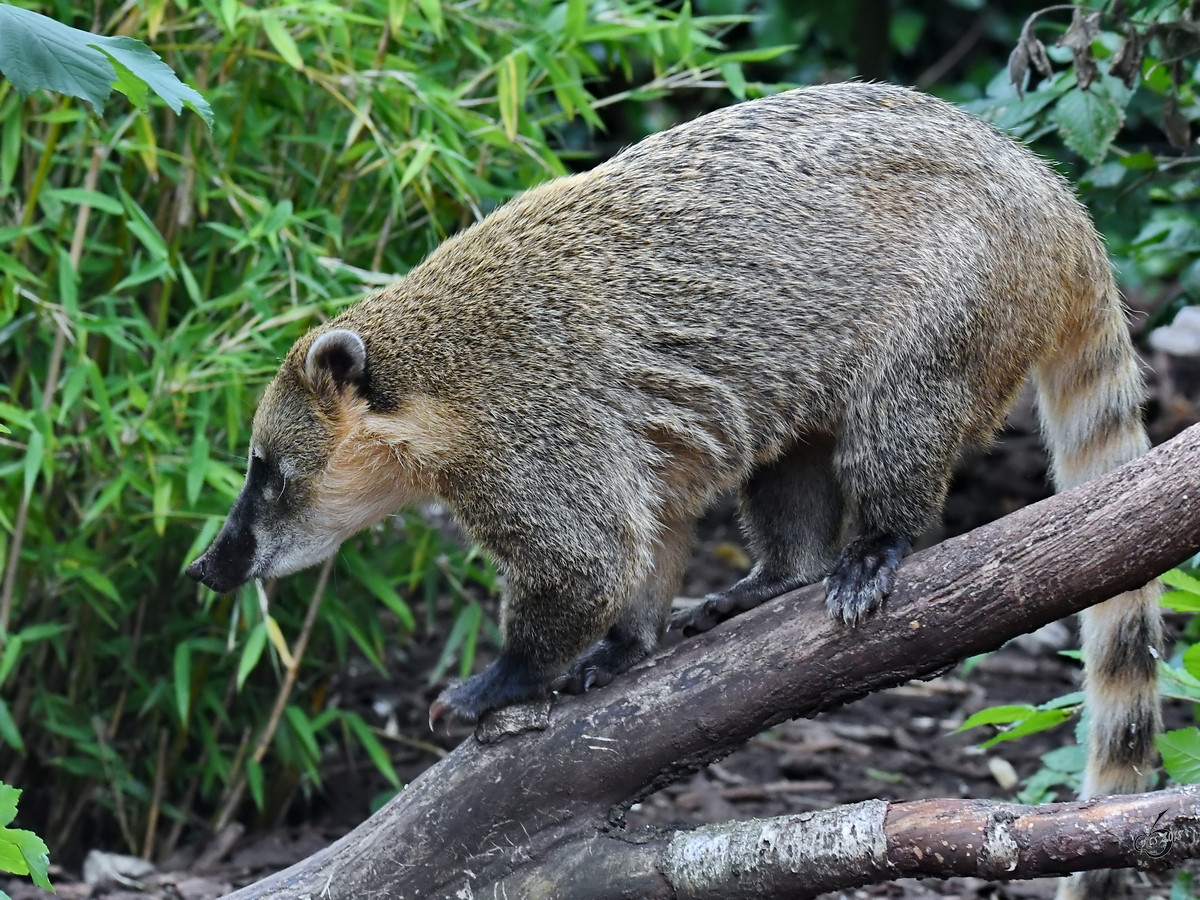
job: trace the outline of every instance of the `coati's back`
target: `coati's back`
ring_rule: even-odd
[[[597,416],[655,417],[664,404],[701,407],[706,435],[717,420],[723,472],[734,479],[749,466],[775,455],[801,431],[836,430],[857,383],[909,357],[928,369],[966,373],[971,396],[962,406],[965,440],[986,440],[997,428],[1034,362],[1059,343],[1109,272],[1091,223],[1065,183],[1027,150],[955,107],[925,95],[886,85],[843,84],[795,91],[725,109],[649,138],[589,172],[534,188],[440,248],[396,287],[349,311],[339,322],[389,334],[408,348],[393,361],[412,377],[428,376],[428,387],[472,395],[481,408],[510,401],[509,385],[528,384],[524,401],[560,418],[566,397],[575,396]]]
[[[829,613],[851,625],[873,612],[891,589],[901,557],[940,513],[953,461],[964,445],[991,437],[1027,376],[1034,375],[1056,483],[1063,489],[1122,464],[1147,446],[1137,410],[1142,383],[1100,239],[1066,183],[1028,150],[945,102],[887,85],[841,84],[795,91],[725,109],[644,141],[594,170],[533,189],[441,247],[404,279],[297,342],[258,408],[247,483],[219,536],[188,572],[219,589],[308,566],[409,498],[430,494],[444,500],[507,574],[501,654],[485,671],[442,693],[430,712],[473,721],[488,710],[557,689],[584,690],[627,669],[656,647],[688,557],[695,518],[716,492],[736,487],[755,566],[748,576],[670,625],[690,633],[799,585],[824,579]],[[1153,586],[1109,601],[1084,616],[1091,721],[1085,795],[1139,789],[1152,775],[1158,715],[1154,655],[1161,638]],[[1063,897],[1100,897],[1105,876],[1094,873],[1065,887]]]

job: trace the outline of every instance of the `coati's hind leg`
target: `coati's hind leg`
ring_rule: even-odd
[[[690,556],[694,534],[694,522],[688,518],[665,525],[660,533],[653,569],[642,587],[623,609],[605,637],[594,645],[550,685],[552,689],[568,693],[582,693],[594,686],[605,686],[617,675],[625,671],[650,654],[657,646],[665,628],[671,604],[677,592]]]
[[[836,561],[845,519],[842,491],[836,479],[832,459],[834,444],[832,436],[808,435],[783,457],[754,471],[739,493],[742,525],[756,562],[750,574],[725,591],[708,596],[700,605],[672,620],[671,630],[683,629],[685,635],[706,631],[725,618],[758,605],[785,592],[817,581],[831,571]]]
[[[881,371],[849,406],[834,455],[834,467],[851,508],[858,535],[842,551],[835,567],[825,580],[827,608],[831,616],[853,626],[879,607],[894,586],[897,568],[918,537],[936,520],[944,504],[952,463],[962,444],[968,394],[965,386],[927,371]]]

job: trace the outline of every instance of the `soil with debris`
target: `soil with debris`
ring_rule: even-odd
[[[1075,644],[1074,624],[1057,623],[931,682],[916,682],[876,694],[811,720],[786,722],[758,736],[729,757],[635,805],[627,816],[628,826],[706,822],[772,816],[868,799],[971,798],[1014,799],[1022,782],[1041,767],[1041,755],[1072,741],[1065,727],[980,751],[981,733],[955,733],[968,716],[989,705],[1042,702],[1079,689],[1080,666],[1056,651]],[[81,872],[51,871],[60,899],[103,898],[126,900],[153,895],[188,900],[213,899],[300,860],[330,843],[366,817],[369,805],[388,786],[367,765],[332,759],[324,776],[325,792],[293,802],[288,826],[248,837],[232,831],[218,845],[179,851],[156,870],[139,869],[135,860],[94,852]],[[978,526],[1049,495],[1044,458],[1030,404],[1023,403],[992,449],[961,461],[946,507],[944,524],[923,542],[925,546]],[[389,680],[365,664],[348,669],[340,689],[343,703],[399,738],[392,758],[401,777],[409,782],[453,747],[451,738],[430,735],[426,721],[428,705],[441,686],[429,687],[426,678],[441,650],[441,635],[428,635],[407,648]],[[729,500],[704,519],[694,561],[684,583],[684,594],[695,598],[734,582],[749,565]],[[1159,358],[1155,362],[1154,397],[1148,408],[1152,437],[1158,444],[1200,419],[1200,361]],[[996,883],[973,879],[906,879],[825,897],[911,898],[1052,898],[1056,880]],[[1137,898],[1168,897],[1171,875],[1138,875]],[[15,900],[52,897],[19,878],[0,885]],[[1168,728],[1191,724],[1191,709],[1174,701],[1166,705]],[[1168,614],[1168,626],[1180,626],[1183,618]],[[478,666],[488,661],[482,647]]]

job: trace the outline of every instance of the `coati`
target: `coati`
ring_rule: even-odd
[[[329,557],[343,540],[415,498],[440,498],[506,575],[501,654],[487,670],[442,693],[430,713],[473,722],[485,711],[561,688],[579,690],[610,679],[649,653],[663,634],[699,514],[719,490],[738,488],[742,521],[757,563],[748,576],[675,625],[693,630],[787,590],[824,579],[829,614],[852,625],[880,606],[911,543],[940,515],[952,463],[964,446],[989,441],[1028,376],[1034,378],[1056,486],[1066,489],[1130,460],[1149,446],[1138,415],[1142,384],[1106,254],[1087,214],[1063,179],[1017,142],[945,102],[897,86],[849,83],[801,89],[729,107],[648,138],[588,172],[535,187],[444,244],[405,277],[297,341],[255,414],[247,480],[221,532],[188,574],[226,592],[250,579],[285,575]],[[1135,791],[1152,779],[1153,735],[1159,727],[1155,655],[1161,637],[1154,586],[1112,599],[1084,616],[1092,749],[1083,795]]]

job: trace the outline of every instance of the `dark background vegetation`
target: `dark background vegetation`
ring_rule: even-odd
[[[1005,69],[1026,17],[1043,4],[970,0],[702,0],[656,4],[642,0],[375,0],[343,6],[222,0],[24,4],[78,28],[142,38],[209,100],[217,117],[211,133],[193,113],[176,116],[156,101],[143,113],[116,96],[101,116],[83,103],[40,92],[23,99],[0,79],[0,779],[25,789],[20,823],[44,835],[55,859],[72,865],[96,845],[159,858],[233,817],[255,830],[337,809],[348,818],[365,816],[448,744],[426,731],[423,706],[445,677],[468,673],[495,645],[496,576],[486,560],[461,544],[443,509],[406,512],[346,544],[316,605],[316,571],[219,597],[183,578],[183,567],[214,534],[241,482],[251,415],[261,389],[293,339],[372,288],[404,273],[438,243],[528,185],[589,166],[644,136],[722,105],[790,86],[866,77],[913,85],[960,103],[1027,140],[1078,184],[1107,239],[1140,332],[1200,295],[1200,240],[1191,120],[1198,117],[1190,3],[1140,2],[1128,16],[1147,34],[1146,59],[1131,89],[1107,73],[1127,21],[1118,9],[1088,41],[1102,78],[1080,91],[1069,50],[1051,48],[1053,76],[1031,75],[1024,97],[1017,97]],[[709,522],[688,590],[707,590],[745,563],[726,517]],[[951,509],[953,531],[1005,511],[994,483]],[[1163,438],[1189,418],[1185,395],[1160,390],[1151,408]],[[1023,476],[1036,487],[1011,491],[1010,506],[1045,490],[1036,454]],[[1071,21],[1069,12],[1047,16],[1038,34],[1051,45]],[[1151,22],[1177,22],[1177,31],[1147,32]]]

